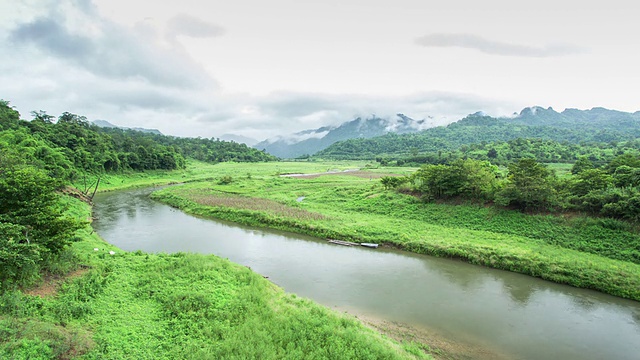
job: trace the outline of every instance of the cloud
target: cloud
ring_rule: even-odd
[[[583,53],[586,50],[572,45],[564,44],[547,45],[542,47],[538,47],[514,44],[489,40],[482,37],[471,34],[456,34],[434,33],[416,39],[416,44],[427,47],[456,47],[477,50],[487,54],[506,56],[534,57],[538,58],[545,57],[554,57],[572,55]]]
[[[22,49],[31,48],[37,51],[39,57],[51,56],[84,69],[92,74],[110,79],[141,80],[157,86],[177,87],[184,88],[213,86],[216,82],[178,46],[166,48],[158,46],[158,37],[151,31],[137,33],[102,18],[84,2],[83,6],[75,7],[74,15],[66,15],[61,6],[52,5],[48,14],[25,23],[18,24],[9,31],[9,40],[14,47]]]
[[[169,20],[167,24],[167,37],[174,39],[178,36],[187,36],[195,38],[206,38],[224,35],[225,30],[221,27],[191,16],[186,14],[178,14]]]
[[[0,98],[11,101],[26,118],[31,110],[43,110],[55,116],[67,111],[86,116],[89,120],[103,119],[122,126],[157,128],[165,134],[184,136],[219,137],[227,132],[247,136],[261,140],[278,135],[285,135],[303,130],[335,125],[361,117],[375,116],[392,119],[398,111],[416,119],[427,119],[430,125],[439,125],[452,122],[470,113],[483,110],[493,115],[510,114],[515,107],[502,103],[510,111],[503,111],[498,101],[471,95],[435,92],[413,94],[409,96],[378,96],[300,92],[277,92],[262,96],[223,93],[208,73],[182,48],[179,37],[184,36],[203,38],[219,36],[223,29],[192,17],[181,15],[172,19],[163,33],[162,25],[144,20],[130,27],[117,24],[103,17],[89,0],[58,0],[46,2],[42,0],[0,25],[0,53],[7,54],[0,62]]]
[[[335,126],[359,117],[368,118],[374,116],[394,121],[398,112],[417,120],[425,119],[425,125],[429,127],[447,124],[460,119],[467,115],[481,110],[495,116],[505,116],[511,114],[518,105],[470,94],[439,92],[427,92],[398,97],[341,94],[278,92],[259,97],[241,96],[224,98],[224,104],[220,104],[225,110],[223,115],[219,112],[204,113],[198,119],[200,129],[233,127],[235,133],[259,139],[291,134],[302,130],[319,128],[325,126]]]

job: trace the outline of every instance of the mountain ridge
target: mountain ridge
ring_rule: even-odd
[[[106,128],[116,128],[126,130],[131,130],[143,132],[156,134],[160,135],[164,135],[157,129],[150,129],[138,127],[124,127],[113,124],[106,120],[103,120],[99,119],[97,120],[93,120],[92,123],[97,126],[99,127]]]
[[[370,138],[390,133],[408,133],[420,131],[428,126],[426,120],[416,120],[399,113],[393,118],[387,119],[374,116],[365,119],[359,117],[336,126],[325,126],[315,129],[305,130],[284,136],[280,136],[262,141],[252,146],[255,148],[266,151],[271,154],[283,158],[294,158],[313,154],[326,148],[336,142],[353,138]]]
[[[551,108],[527,107],[514,117],[491,117],[479,112],[444,126],[432,127],[420,132],[400,135],[392,133],[367,139],[350,139],[337,142],[315,154],[319,157],[339,159],[371,159],[381,155],[393,155],[454,149],[459,146],[492,141],[507,141],[519,138],[535,138],[576,143],[587,141],[600,142],[608,142],[622,140],[629,140],[640,137],[640,111],[631,113],[597,107],[587,110],[567,109],[560,113]]]

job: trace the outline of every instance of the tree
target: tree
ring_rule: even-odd
[[[575,175],[585,170],[592,169],[594,169],[594,164],[586,157],[580,157],[574,164],[571,170],[571,173]]]
[[[492,199],[494,193],[498,187],[498,168],[487,161],[482,161],[467,159],[456,161],[453,166],[460,179],[461,186],[457,189],[459,195],[466,198],[476,200],[488,200]]]
[[[36,244],[45,252],[57,254],[69,244],[74,232],[80,228],[81,224],[63,215],[63,209],[59,206],[58,196],[55,191],[61,184],[47,175],[44,171],[28,166],[0,167],[0,222],[19,226],[23,231],[22,236],[13,240],[19,243]]]
[[[633,168],[640,168],[640,157],[633,154],[628,153],[626,154],[620,155],[616,157],[612,160],[609,163],[606,167],[609,173],[614,173],[618,167],[623,166],[627,166]]]
[[[518,162],[512,163],[508,166],[509,172],[507,182],[504,188],[496,194],[496,203],[505,206],[514,206],[522,210],[549,210],[556,202],[556,193],[553,186],[555,179],[552,172],[544,165],[539,163],[531,158],[522,158]]]
[[[380,179],[380,180],[384,188],[388,190],[397,188],[401,185],[409,181],[409,179],[408,178],[404,176],[400,177],[396,176],[385,176]]]
[[[583,196],[594,190],[604,190],[612,184],[612,177],[604,171],[600,169],[587,169],[578,173],[575,177],[575,182],[572,183],[571,189],[573,194],[579,196]]]

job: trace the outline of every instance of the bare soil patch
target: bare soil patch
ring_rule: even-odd
[[[323,176],[353,176],[370,179],[379,179],[386,176],[397,177],[403,176],[399,174],[390,174],[378,173],[363,171],[345,171],[341,172],[333,172],[310,174],[291,174],[286,176],[305,179],[312,179],[317,178]]]
[[[60,285],[64,282],[68,280],[82,276],[90,270],[86,267],[82,267],[64,275],[46,275],[42,284],[28,290],[24,291],[25,294],[34,296],[38,296],[42,298],[51,297],[56,295]]]

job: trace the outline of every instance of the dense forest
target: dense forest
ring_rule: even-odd
[[[542,163],[558,163],[571,164],[581,158],[586,158],[597,166],[604,166],[620,154],[635,154],[640,155],[640,141],[633,140],[605,143],[592,142],[572,143],[565,141],[546,140],[533,138],[517,138],[513,140],[477,143],[461,146],[455,150],[445,151],[438,151],[392,156],[377,156],[376,160],[387,165],[410,166],[419,166],[423,164],[447,164],[459,159],[487,160],[496,165],[505,166],[518,159],[524,157],[533,158]]]
[[[199,138],[179,138],[130,130],[101,128],[88,122],[85,117],[66,112],[56,118],[41,111],[32,113],[33,117],[31,121],[22,120],[19,113],[11,107],[7,101],[0,101],[0,267],[0,288],[29,282],[36,277],[41,268],[53,263],[63,250],[73,239],[74,233],[83,224],[64,215],[65,208],[56,192],[87,174],[94,176],[107,173],[153,170],[171,170],[185,168],[186,157],[213,163],[226,161],[247,162],[258,162],[276,160],[273,156],[239,143]]]
[[[87,121],[85,117],[66,112],[56,118],[42,111],[32,112],[33,117],[32,121],[20,120],[20,114],[9,106],[8,102],[2,101],[0,105],[0,147],[4,157],[12,157],[45,170],[52,177],[71,181],[82,172],[100,173],[132,170],[139,171],[159,169],[168,170],[184,168],[186,157],[207,162],[222,162],[227,161],[248,162],[271,161],[277,158],[263,152],[238,143],[202,138],[181,138],[118,128],[101,128]]]

